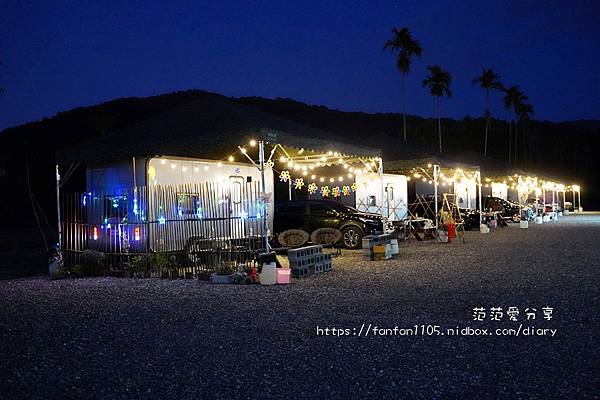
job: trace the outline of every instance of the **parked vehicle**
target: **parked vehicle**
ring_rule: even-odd
[[[484,203],[484,210],[489,210],[496,211],[500,212],[500,217],[511,221],[517,223],[521,220],[521,208],[519,204],[506,200],[496,197],[490,196],[485,198]]]
[[[464,230],[478,230],[480,225],[480,214],[479,210],[473,209],[462,209],[461,207],[460,211],[464,224]]]
[[[362,237],[369,234],[383,233],[383,223],[381,217],[376,214],[361,212],[354,208],[332,200],[303,200],[280,203],[275,206],[274,223],[274,231],[275,235],[289,229],[302,229],[310,234],[317,229],[325,227],[339,229],[342,233],[344,246],[355,250],[362,246]]]

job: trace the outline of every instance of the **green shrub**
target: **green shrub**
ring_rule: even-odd
[[[74,265],[70,267],[70,276],[74,277],[75,278],[81,278],[86,276],[86,273],[85,266],[81,265]]]
[[[105,254],[91,249],[85,249],[80,256],[81,264],[87,266],[103,266],[105,258]]]

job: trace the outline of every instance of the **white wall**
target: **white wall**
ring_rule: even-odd
[[[454,183],[454,191],[457,205],[461,208],[468,208],[475,209],[477,204],[477,185],[475,181],[468,180],[463,180]]]
[[[492,183],[492,189],[491,193],[493,197],[498,197],[507,200],[507,185],[503,183]]]
[[[378,174],[362,174],[356,176],[356,208],[363,211],[381,214],[381,208],[383,203],[384,215],[392,221],[399,220],[406,217],[407,211],[408,194],[407,191],[407,181],[406,176],[402,175],[388,174],[383,174],[383,182]],[[382,189],[382,181],[383,183],[383,192]]]

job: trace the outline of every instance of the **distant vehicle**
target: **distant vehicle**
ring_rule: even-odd
[[[464,230],[472,230],[479,229],[480,223],[480,214],[479,210],[473,209],[462,209],[461,207],[460,211],[464,224]]]
[[[310,234],[317,229],[325,227],[339,229],[342,233],[344,246],[353,249],[361,248],[363,236],[383,232],[383,223],[380,215],[358,211],[354,208],[333,200],[303,200],[280,203],[275,206],[274,221],[274,233],[277,234],[289,229],[302,229]]]
[[[509,220],[516,223],[520,222],[521,218],[521,207],[516,203],[496,197],[490,196],[485,198],[484,203],[484,210],[490,210],[499,212],[500,217],[504,219]]]

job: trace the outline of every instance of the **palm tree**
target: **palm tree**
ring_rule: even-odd
[[[523,139],[523,155],[526,160],[526,151],[525,144],[526,146],[525,127],[525,121],[531,120],[531,119],[534,114],[534,110],[532,105],[527,103],[520,102],[515,105],[515,112],[517,120],[517,124],[519,122],[521,123]],[[516,163],[516,156],[517,150],[515,149],[515,165]],[[515,139],[515,146],[516,148],[516,137]]]
[[[518,116],[517,109],[522,103],[528,99],[520,89],[517,85],[515,85],[504,89],[505,96],[503,97],[504,107],[508,110],[513,110],[515,117],[515,141],[514,145],[516,149],[517,143],[517,129],[516,120],[518,120]],[[512,141],[511,122],[509,119],[509,139],[508,160],[511,164],[512,145]],[[516,164],[516,159],[512,161]]]
[[[410,70],[411,58],[414,56],[421,57],[423,50],[421,43],[414,38],[407,27],[403,27],[399,30],[395,28],[393,30],[392,28],[393,38],[386,41],[384,44],[383,50],[389,50],[394,53],[398,51],[398,57],[396,63],[397,67],[401,73],[402,77],[402,93],[403,131],[404,142],[407,140],[406,113],[406,75]]]
[[[449,98],[452,94],[450,89],[451,81],[451,76],[448,71],[444,71],[438,64],[433,66],[428,66],[429,75],[422,82],[423,87],[428,87],[432,95],[436,97],[436,104],[438,123],[439,151],[442,154],[442,139],[441,128],[440,105],[440,97],[445,96]]]
[[[483,69],[481,76],[477,77],[473,80],[473,83],[479,83],[480,87],[485,90],[486,96],[485,123],[484,157],[485,158],[487,157],[488,137],[488,133],[490,125],[490,110],[489,103],[490,91],[493,89],[498,90],[502,90],[503,86],[499,80],[500,76],[495,73],[492,69]]]

